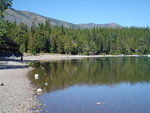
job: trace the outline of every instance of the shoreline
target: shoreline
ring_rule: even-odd
[[[20,59],[18,58],[7,58],[5,59],[0,59],[0,112],[5,113],[34,113],[32,112],[40,113],[41,111],[41,107],[40,109],[41,104],[38,100],[37,98],[36,89],[31,83],[31,82],[28,77],[28,72],[32,70],[34,68],[29,68],[28,64],[20,62]]]
[[[27,63],[28,62],[30,62],[38,60],[42,61],[42,60],[46,61],[51,60],[55,60],[74,59],[84,58],[97,57],[122,57],[119,55],[94,55],[90,56],[84,55],[40,55],[38,56],[24,56],[23,59],[23,64],[20,59],[21,58],[12,58],[0,60],[0,84],[4,83],[2,84],[4,85],[0,85],[0,93],[1,91],[0,98],[0,112],[9,113],[7,112],[24,113],[34,113],[32,112],[40,113],[41,111],[40,107],[41,105],[39,101],[37,99],[37,95],[35,89],[33,85],[31,85],[31,81],[28,78],[28,72],[32,70],[34,68],[30,68]],[[125,57],[132,56],[136,56],[134,55],[124,55]]]
[[[40,105],[39,101],[37,100],[37,96],[34,91],[34,87],[31,84],[27,76],[28,72],[33,68],[18,68],[14,69],[15,68],[11,69],[6,69],[0,70],[0,84],[2,84],[3,84],[3,86],[1,85],[0,88],[0,93],[1,91],[0,98],[0,112],[9,113],[33,113],[33,110],[31,110],[37,106],[37,110],[36,108],[35,111],[35,112],[40,113],[40,108],[38,108]]]
[[[55,55],[45,54],[40,54],[36,56],[32,56],[26,55],[23,57],[24,62],[30,62],[38,60],[40,61],[43,60],[43,61],[46,60],[44,61],[51,60],[60,60],[69,59],[73,59],[88,58],[94,58],[109,57],[132,57],[145,56],[150,57],[150,55],[65,55],[61,54],[63,55],[59,54],[61,55],[57,54]]]

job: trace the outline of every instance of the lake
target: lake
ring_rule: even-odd
[[[43,104],[42,109],[43,109],[42,113],[47,113],[45,112],[52,113],[149,113],[150,111],[150,58],[146,57],[119,57],[115,58],[111,57],[105,58],[95,58],[73,59],[63,60],[44,62],[35,62],[31,64],[36,68],[29,72],[29,77],[33,84],[34,85],[43,89],[43,94],[39,95],[38,98],[41,102]],[[34,74],[39,74],[39,79],[34,79]]]

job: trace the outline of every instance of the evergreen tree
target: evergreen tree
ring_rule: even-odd
[[[2,37],[6,36],[6,32],[8,29],[7,30],[8,26],[6,25],[8,25],[6,20],[5,22],[3,19],[5,12],[4,11],[9,8],[11,8],[12,4],[12,0],[0,0],[0,45],[2,41],[3,43]]]
[[[3,19],[3,16],[4,18],[5,12],[3,12],[7,9],[12,7],[12,0],[0,0],[0,20]]]
[[[42,24],[41,23],[37,29],[38,31],[37,40],[38,48],[38,52],[40,52],[44,53],[46,46],[45,48],[46,44],[46,43],[44,35],[44,25]]]

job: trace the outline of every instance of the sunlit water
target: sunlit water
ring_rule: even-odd
[[[43,94],[39,96],[39,99],[43,105],[42,107],[43,109],[42,113],[47,113],[45,112],[52,113],[149,113],[150,111],[150,83],[149,85],[150,79],[150,58],[146,57],[121,57],[117,58],[90,58],[74,60],[65,60],[45,62],[38,62],[32,63],[36,68],[29,73],[30,80],[38,87],[40,87],[44,90]],[[34,77],[35,74],[39,74],[39,79],[35,80]],[[99,106],[97,102],[101,103]]]

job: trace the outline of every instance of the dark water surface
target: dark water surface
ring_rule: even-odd
[[[30,80],[38,87],[40,87],[45,91],[39,98],[43,105],[43,113],[92,113],[150,113],[150,58],[146,57],[120,57],[118,58],[90,58],[74,60],[65,60],[45,62],[38,62],[32,63],[36,68],[29,73]],[[39,79],[35,80],[34,77],[35,74],[39,74]],[[95,104],[98,102],[102,104],[99,105]],[[45,85],[46,82],[49,85]]]

